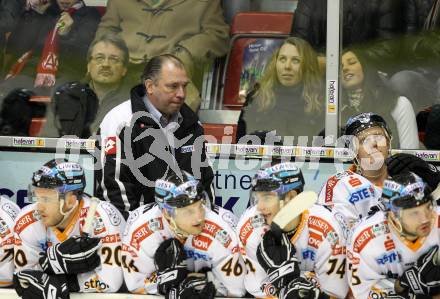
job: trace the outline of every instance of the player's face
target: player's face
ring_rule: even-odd
[[[98,42],[93,48],[91,55],[90,61],[88,63],[87,68],[91,79],[94,84],[116,85],[120,83],[122,79],[125,75],[127,71],[123,61],[124,59],[124,52],[111,43],[103,42]]]
[[[185,70],[176,66],[173,62],[166,62],[162,67],[161,73],[158,79],[154,81],[149,79],[144,82],[146,88],[148,97],[152,104],[162,113],[168,116],[170,116],[178,112],[185,101],[186,93],[186,88],[189,82],[189,79]]]
[[[205,222],[205,207],[202,200],[200,200],[188,206],[181,208],[176,209],[176,215],[174,216],[174,220],[178,228],[186,233],[190,235],[197,235],[201,233],[203,229]]]
[[[286,44],[281,47],[277,58],[276,63],[277,78],[281,85],[286,86],[294,86],[301,82],[302,78],[301,71],[301,64],[302,58],[299,54],[296,46],[290,44]]]
[[[402,225],[403,231],[406,235],[413,236],[414,238],[425,237],[430,233],[433,223],[436,218],[435,213],[432,202],[428,202],[424,204],[417,207],[407,209],[403,209],[401,212],[400,221]]]
[[[36,187],[34,191],[35,196],[37,201],[36,208],[40,215],[42,223],[47,227],[53,226],[59,223],[63,218],[59,210],[60,201],[59,198],[59,194],[56,190]]]
[[[342,82],[343,88],[348,89],[356,89],[361,88],[364,80],[364,74],[362,66],[360,62],[356,56],[353,52],[349,51],[342,55],[341,64],[342,62]]]
[[[362,169],[367,170],[379,170],[384,166],[384,162],[388,155],[390,147],[390,143],[383,129],[379,127],[373,127],[364,130],[356,136],[355,140],[358,151],[357,156],[359,162]]]
[[[280,200],[278,194],[275,192],[255,192],[254,196],[256,197],[257,209],[264,218],[266,223],[266,224],[270,225],[273,219],[273,218],[280,209]]]

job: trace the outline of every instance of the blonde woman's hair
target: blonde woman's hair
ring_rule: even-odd
[[[281,47],[287,44],[293,45],[297,48],[301,61],[300,71],[301,81],[299,84],[303,84],[303,97],[305,102],[304,111],[307,113],[321,112],[322,108],[322,81],[316,53],[306,40],[295,37],[288,37],[282,44],[273,54],[268,64],[260,81],[260,87],[256,94],[257,106],[257,111],[264,111],[274,107],[276,103],[274,88],[279,84],[276,67],[276,63],[278,58]]]

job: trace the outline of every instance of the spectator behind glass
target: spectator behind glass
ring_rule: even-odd
[[[87,74],[86,79],[92,89],[96,94],[99,100],[99,106],[96,118],[91,126],[91,132],[96,133],[103,118],[111,109],[129,98],[129,90],[124,85],[124,77],[126,76],[129,53],[127,46],[122,38],[112,33],[108,33],[93,41],[89,48],[88,55]]]
[[[112,32],[121,36],[125,41],[129,49],[130,57],[130,62],[127,82],[131,85],[139,84],[144,65],[154,56],[167,53],[176,56],[183,62],[191,80],[195,82],[195,75],[205,63],[226,54],[228,49],[229,28],[225,22],[219,0],[202,1],[198,0],[170,0],[166,1],[154,0],[147,1],[125,0],[108,0],[106,13],[103,17],[96,34],[96,39],[105,33]],[[193,111],[197,110],[201,101],[199,92],[193,83],[188,86],[186,103],[190,106]]]
[[[9,37],[6,49],[4,71],[6,80],[0,88],[4,92],[16,86],[30,88],[35,88],[37,95],[49,95],[53,86],[68,81],[81,79],[85,73],[87,49],[94,36],[98,24],[100,20],[100,13],[94,8],[86,7],[83,1],[73,0],[39,1],[29,0],[27,10],[22,13],[15,28]]]
[[[6,36],[14,29],[15,25],[23,7],[23,3],[18,0],[0,0],[0,21],[1,19],[0,26],[0,70],[2,67],[4,50],[6,43]]]
[[[344,0],[341,10],[343,14],[341,37],[344,48],[350,46],[362,44],[369,47],[371,58],[375,60],[381,68],[387,68],[386,71],[394,67],[393,61],[395,60],[395,45],[391,40],[401,34],[404,30],[404,25],[402,16],[403,6],[403,0],[384,0],[376,1],[354,0]],[[291,35],[299,37],[308,41],[311,45],[320,55],[320,64],[325,66],[325,58],[327,22],[327,0],[299,0],[296,8],[291,31]]]
[[[80,130],[80,134],[84,139],[96,133],[103,118],[111,109],[129,98],[127,86],[122,83],[127,71],[126,67],[128,60],[128,49],[123,39],[116,35],[109,33],[92,42],[89,48],[87,56],[88,57],[87,72],[85,80],[89,86],[86,88],[84,84],[79,85],[85,89],[91,89],[96,94],[97,102],[97,111],[96,116],[91,124],[87,128],[87,130]],[[53,111],[50,109],[46,115],[46,122],[40,135],[44,137],[59,137],[63,135],[57,126],[55,126]],[[57,93],[64,88],[58,88],[58,91],[52,99],[57,99]]]
[[[239,120],[237,137],[239,138],[246,134],[252,134],[256,131],[269,131],[276,130],[276,136],[317,136],[324,126],[323,113],[323,85],[316,54],[309,44],[303,39],[292,37],[285,40],[279,49],[275,51],[269,63],[264,72],[261,80],[249,94]]]
[[[407,97],[411,100],[416,111],[421,110],[435,103],[440,103],[440,55],[440,36],[439,32],[440,28],[440,0],[405,0],[405,13],[406,31],[407,35],[402,39],[400,56],[401,66],[398,71],[390,79],[390,87],[397,92]]]
[[[392,148],[411,149],[416,149],[419,147],[416,118],[413,108],[409,100],[405,97],[397,95],[386,87],[379,76],[377,71],[371,67],[363,56],[361,51],[356,49],[348,49],[342,56],[341,62],[342,78],[342,99],[340,107],[341,115],[341,120],[344,124],[350,116],[364,112],[374,112],[382,115],[387,122],[392,132],[396,132],[395,136],[392,141]]]

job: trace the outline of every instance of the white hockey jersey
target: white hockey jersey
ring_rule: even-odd
[[[395,279],[399,278],[405,270],[415,265],[418,258],[429,250],[432,246],[440,244],[440,219],[439,214],[440,210],[438,207],[437,210],[432,216],[436,218],[430,233],[427,237],[419,239],[414,243],[401,238],[399,234],[389,226],[385,212],[380,211],[360,222],[354,230],[347,243],[348,274],[347,275],[351,289],[355,298],[365,299],[370,298],[383,298],[389,293],[394,291],[394,287]]]
[[[0,249],[0,287],[4,287],[12,285],[12,282],[14,270],[14,228],[15,220],[20,211],[20,208],[16,204],[5,197],[0,196],[0,240],[1,244]]]
[[[101,265],[93,271],[82,273],[77,275],[80,292],[116,292],[121,287],[123,280],[120,255],[121,249],[121,237],[125,224],[125,220],[117,209],[110,203],[103,201],[97,207],[93,224],[94,231],[91,237],[100,237],[102,245],[99,252],[101,257]],[[54,227],[46,228],[41,221],[35,203],[24,207],[19,215],[15,224],[15,265],[18,271],[24,269],[32,269],[41,270],[39,263],[39,253],[46,251],[48,247],[64,241],[72,236],[81,234],[90,203],[90,199],[85,195],[79,202],[79,210],[63,232]]]
[[[345,247],[341,229],[329,210],[321,206],[316,205],[303,213],[298,229],[290,239],[296,250],[296,256],[300,264],[301,275],[313,281],[327,294],[333,297],[340,298],[345,298],[348,291],[348,286],[345,274]],[[265,297],[267,296],[260,288],[267,275],[258,262],[256,255],[257,248],[264,234],[269,228],[265,223],[264,219],[254,206],[247,209],[238,222],[237,231],[242,246],[244,247],[243,254],[246,266],[245,287],[248,292],[257,297]]]
[[[367,216],[371,207],[377,205],[382,193],[382,189],[374,185],[366,178],[350,170],[348,170],[332,176],[327,181],[321,190],[318,199],[318,204],[328,206],[332,211],[334,216],[339,223],[341,228],[343,229],[345,238],[346,238],[353,227],[361,219]]]
[[[210,268],[214,276],[218,294],[222,296],[241,297],[246,293],[243,284],[245,270],[243,261],[239,252],[238,240],[232,227],[236,224],[232,213],[222,208],[216,207],[212,210],[205,208],[205,222],[202,234],[187,237],[185,241],[184,248],[187,258],[187,264],[190,272],[197,272],[205,268]],[[146,205],[132,211],[127,221],[127,228],[123,238],[122,258],[125,282],[130,292],[142,294],[157,294],[156,271],[154,260],[154,255],[158,247],[164,240],[175,237],[166,219],[162,217],[162,213],[157,205]]]

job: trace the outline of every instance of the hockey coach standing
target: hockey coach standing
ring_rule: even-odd
[[[102,168],[96,175],[98,179],[98,196],[113,203],[127,219],[129,212],[144,204],[154,202],[154,184],[157,179],[164,178],[170,170],[178,174],[181,169],[190,173],[200,180],[212,199],[211,184],[213,177],[212,168],[207,164],[204,143],[203,129],[195,113],[184,103],[186,95],[186,87],[190,81],[183,64],[176,56],[165,54],[150,59],[146,65],[142,75],[142,83],[132,88],[130,99],[113,108],[104,118],[100,126],[99,132],[103,144],[101,156]]]

